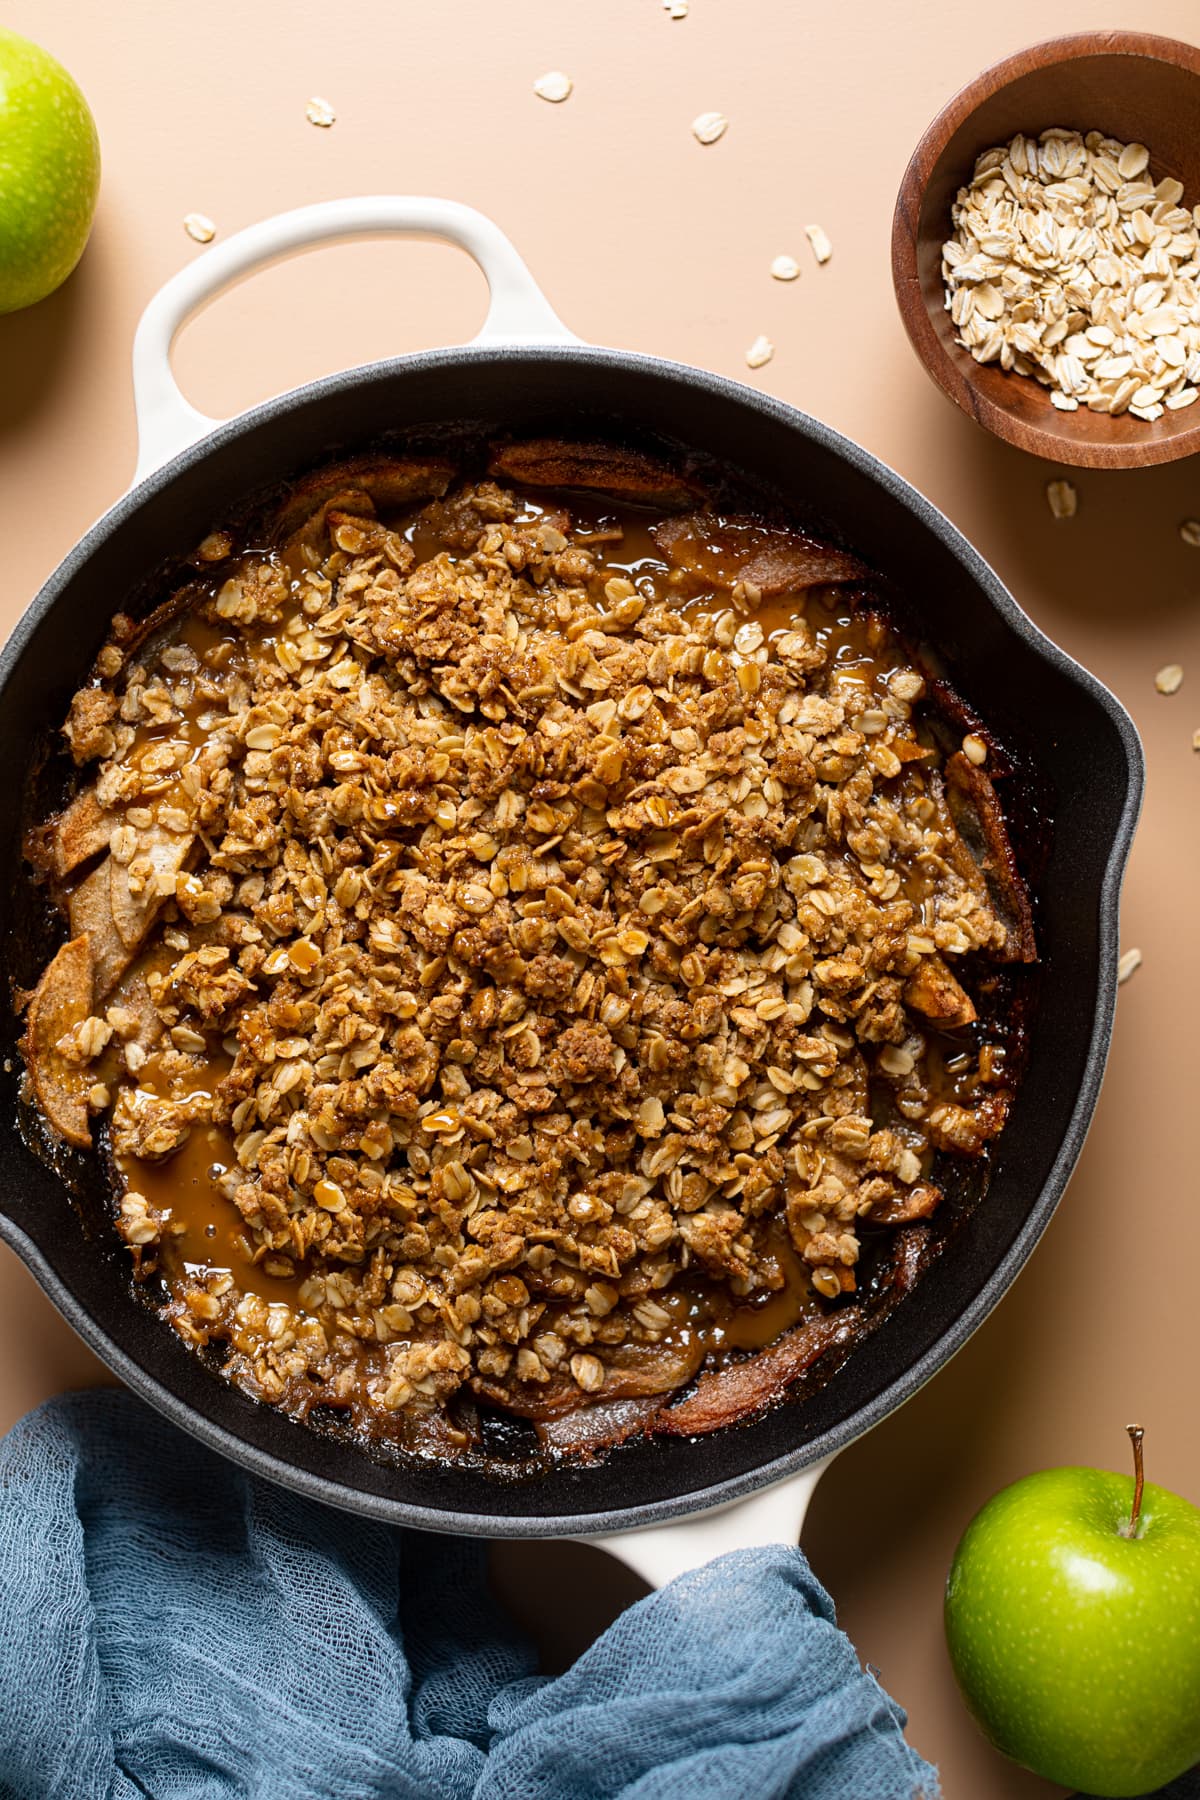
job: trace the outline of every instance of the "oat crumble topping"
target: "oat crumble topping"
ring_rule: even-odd
[[[25,1049],[37,1102],[62,1136],[84,1146],[99,1114],[122,1181],[116,1223],[142,1269],[166,1275],[173,1325],[189,1342],[228,1344],[227,1373],[258,1396],[301,1412],[316,1399],[347,1408],[358,1423],[441,1419],[456,1394],[543,1419],[594,1401],[671,1394],[719,1343],[705,1325],[791,1295],[791,1324],[854,1292],[864,1233],[928,1218],[939,1202],[934,1153],[975,1156],[1002,1127],[1010,1093],[998,1046],[969,1039],[977,1005],[954,969],[1034,957],[1025,894],[1010,871],[981,735],[939,741],[924,681],[864,589],[861,564],[796,532],[667,503],[646,535],[646,517],[425,465],[377,465],[311,486],[282,510],[272,549],[240,552],[225,531],[204,540],[187,606],[144,640],[120,617],[64,728],[74,759],[95,777],[39,841],[72,923],[31,1004]],[[187,1180],[207,1194],[204,1228],[182,1204]]]

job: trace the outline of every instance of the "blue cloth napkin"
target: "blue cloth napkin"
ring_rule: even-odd
[[[936,1774],[903,1740],[904,1714],[860,1665],[799,1549],[780,1547],[733,1553],[647,1597],[622,1615],[563,1676],[538,1677],[532,1650],[489,1596],[483,1546],[473,1541],[392,1529],[316,1505],[244,1475],[119,1390],[67,1396],[38,1409],[0,1441],[0,1794],[7,1800],[526,1800],[936,1800]]]

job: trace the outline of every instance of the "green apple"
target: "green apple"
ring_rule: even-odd
[[[13,32],[0,27],[0,313],[14,311],[44,298],[62,283],[78,263],[90,231],[100,180],[100,151],[94,120],[82,93],[68,72],[45,50]]]
[[[944,1620],[951,1661],[965,1700],[985,1733],[1002,1752],[1049,1780],[1099,1796],[1130,1797],[1154,1791],[1200,1761],[1200,1508],[1142,1479],[1140,1428],[1133,1426],[1136,1478],[1071,1466],[1030,1475],[1000,1492],[977,1513],[958,1546],[948,1580]]]

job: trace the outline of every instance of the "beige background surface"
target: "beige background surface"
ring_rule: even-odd
[[[891,202],[911,146],[944,99],[988,62],[1047,33],[1047,12],[1032,0],[969,9],[949,0],[819,6],[799,0],[693,0],[689,18],[673,23],[656,0],[357,0],[332,10],[314,0],[111,0],[7,0],[2,22],[36,37],[68,63],[90,97],[103,139],[106,175],[94,237],[77,276],[47,304],[0,322],[1,622],[8,628],[46,575],[130,478],[135,452],[127,357],[138,312],[165,277],[203,251],[183,234],[184,213],[208,212],[224,235],[279,208],[356,191],[434,192],[474,203],[512,234],[566,322],[588,339],[686,359],[759,384],[858,438],[932,496],[982,549],[1040,625],[1116,689],[1145,734],[1149,793],[1126,892],[1124,938],[1146,961],[1122,992],[1113,1054],[1099,1114],[1078,1174],[1034,1262],[984,1328],[934,1384],[837,1463],[819,1490],[804,1543],[858,1647],[910,1711],[912,1739],[941,1766],[949,1800],[1020,1800],[1057,1791],[1001,1762],[975,1733],[954,1692],[940,1638],[940,1587],[955,1540],[973,1511],[997,1486],[1034,1467],[1073,1460],[1123,1466],[1125,1419],[1145,1420],[1152,1477],[1200,1499],[1200,1447],[1195,1428],[1197,1203],[1192,1009],[1200,989],[1194,728],[1200,725],[1200,553],[1179,541],[1179,520],[1200,514],[1196,467],[1080,477],[1076,520],[1053,521],[1043,487],[1054,472],[988,439],[938,395],[910,354],[894,309],[887,263]],[[220,301],[184,335],[176,365],[194,402],[221,414],[348,363],[469,336],[483,313],[484,285],[465,259],[445,247],[381,244],[323,251],[270,272]],[[103,1377],[12,1257],[0,1251],[0,1428],[60,1388]],[[501,1578],[520,1577],[552,1655],[564,1656],[635,1587],[580,1552],[555,1546],[531,1560],[507,1551]],[[1127,23],[1183,37],[1197,30],[1194,0],[1143,0],[1135,20],[1110,0],[1057,8],[1054,30]],[[574,76],[575,94],[558,108],[534,98],[532,80],[555,66]],[[694,115],[716,107],[731,120],[726,138],[703,150],[688,131]],[[830,233],[835,257],[818,270],[802,234],[816,220]],[[776,341],[776,359],[751,375],[743,351],[761,331]],[[1170,660],[1187,671],[1174,699],[1155,694],[1153,673]],[[328,96],[339,116],[329,132],[305,122],[311,94]],[[798,283],[773,283],[767,268],[785,250],[804,264]]]

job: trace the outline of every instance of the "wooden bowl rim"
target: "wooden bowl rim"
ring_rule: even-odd
[[[1200,452],[1200,418],[1188,423],[1186,412],[1177,413],[1168,430],[1139,442],[1105,444],[1064,436],[1018,419],[977,388],[973,373],[952,360],[935,332],[917,268],[917,234],[926,188],[951,138],[984,102],[1024,76],[1063,63],[1095,56],[1134,56],[1167,63],[1200,79],[1200,47],[1153,33],[1121,30],[1099,30],[1063,35],[1017,50],[979,74],[948,101],[924,132],[905,169],[894,210],[891,249],[893,282],[900,313],[913,348],[933,380],[963,412],[1001,439],[1030,453],[1067,466],[1113,469],[1154,466]],[[1071,414],[1062,414],[1064,432]]]

